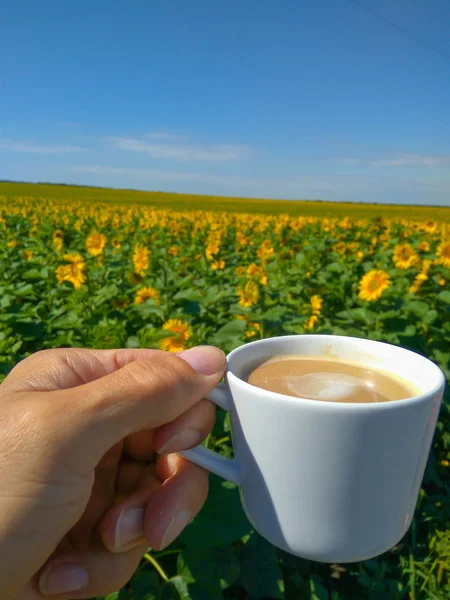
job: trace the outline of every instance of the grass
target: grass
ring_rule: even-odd
[[[75,200],[94,202],[104,202],[117,204],[130,203],[149,205],[161,208],[180,210],[203,210],[254,213],[273,215],[284,213],[294,216],[303,216],[368,218],[380,216],[395,219],[404,218],[423,221],[434,220],[450,222],[450,207],[352,203],[348,202],[329,202],[317,200],[273,200],[184,194],[78,186],[32,183],[0,182],[0,196],[30,196],[42,198],[57,198],[63,202]]]

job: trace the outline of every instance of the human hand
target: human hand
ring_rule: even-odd
[[[197,347],[176,355],[154,350],[104,350],[66,349],[42,351],[24,360],[13,369],[0,387],[0,585],[2,600],[76,599],[88,598],[117,590],[129,580],[148,546],[158,550],[171,543],[200,509],[207,497],[208,475],[202,469],[171,453],[197,445],[206,437],[213,425],[215,412],[212,404],[202,398],[221,380],[225,367],[225,356],[216,347]]]

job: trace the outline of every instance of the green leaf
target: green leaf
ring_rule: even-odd
[[[142,566],[139,569],[134,575],[130,583],[131,589],[135,597],[140,600],[156,600],[159,594],[159,590],[161,586],[161,581],[157,573],[153,570],[149,570],[147,563],[141,563]]]
[[[42,278],[42,271],[38,269],[34,268],[33,268],[24,272],[20,277],[24,280],[30,280],[32,281],[37,280],[41,280]]]
[[[359,307],[339,312],[336,316],[351,322],[355,321],[358,322],[362,322],[366,323],[370,325],[375,323],[376,317],[375,313],[364,307]]]
[[[407,305],[408,310],[418,317],[423,318],[430,308],[428,304],[425,302],[417,300],[413,300],[415,301],[410,301]]]
[[[164,318],[164,311],[162,307],[156,304],[156,302],[152,299],[147,299],[143,304],[139,305],[133,305],[133,310],[144,320],[145,320],[152,316],[156,316],[163,320]]]
[[[74,327],[78,323],[79,319],[78,315],[74,311],[70,311],[60,316],[53,320],[49,320],[53,329],[70,329]]]
[[[268,321],[274,321],[274,322],[278,321],[285,315],[286,315],[288,309],[284,306],[275,306],[265,311],[267,312],[263,313],[263,318]]]
[[[279,581],[283,579],[277,560],[275,547],[255,532],[252,535],[248,543],[243,546],[240,553],[241,577],[245,587],[249,595],[252,600],[260,600],[267,597],[282,600],[283,597],[280,591]]]
[[[217,572],[215,562],[210,549],[188,549],[182,553],[178,558],[178,573],[191,583],[196,583],[196,587],[204,596],[210,600],[223,600],[223,596],[219,576]]]
[[[210,488],[207,500],[199,514],[189,526],[184,530],[179,539],[190,548],[211,548],[228,544],[238,541],[252,529],[243,511],[240,500],[239,493],[236,487],[232,487],[214,475],[210,475]]]
[[[430,310],[424,315],[423,320],[425,323],[430,324],[434,322],[438,316],[438,312],[437,311],[433,309],[434,310]]]
[[[202,300],[202,295],[200,294],[200,290],[193,288],[181,290],[172,297],[173,300],[186,300],[192,302],[198,302]]]
[[[191,600],[191,596],[188,589],[188,581],[184,577],[180,576],[175,576],[170,579],[168,583],[164,587],[162,596],[163,600],[175,598],[178,600]]]
[[[447,304],[450,304],[450,291],[446,291],[448,290],[444,291],[441,291],[438,295],[438,299],[443,302]]]
[[[246,327],[246,323],[244,320],[240,320],[236,319],[236,320],[231,321],[219,329],[215,334],[215,338],[221,338],[225,339],[229,337],[234,336],[240,335],[244,333]]]
[[[215,548],[188,548],[183,553],[178,556],[178,573],[191,582],[196,584],[194,597],[197,598],[200,594],[208,600],[223,600],[222,588],[231,586],[238,578],[240,569],[238,560],[236,554],[230,546]]]
[[[29,283],[30,284],[20,284],[12,290],[11,291],[15,296],[22,297],[26,297],[34,295],[33,288],[33,284]]]
[[[140,346],[139,340],[137,336],[132,336],[128,337],[125,344],[127,348],[139,348]]]

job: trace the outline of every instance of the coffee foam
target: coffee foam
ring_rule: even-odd
[[[286,378],[286,383],[289,390],[292,394],[296,396],[314,400],[341,402],[358,392],[361,388],[369,392],[371,388],[370,382],[366,382],[361,379],[348,374],[325,372],[316,372],[298,376],[294,375]]]

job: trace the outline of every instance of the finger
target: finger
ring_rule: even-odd
[[[122,453],[122,443],[120,442],[112,447],[102,458],[95,469],[95,477],[88,503],[81,517],[69,532],[70,540],[75,548],[79,549],[88,548],[90,545],[96,529],[98,522],[102,517],[107,509],[115,502],[116,496],[116,481]]]
[[[156,478],[155,469],[155,464],[142,461],[139,461],[123,457],[119,464],[119,468],[117,473],[115,490],[116,492],[116,500],[128,496],[138,490],[141,479],[151,473],[153,478]]]
[[[111,373],[134,361],[143,360],[149,360],[168,353],[159,350],[141,349],[96,350],[79,348],[64,348],[39,351],[18,363],[11,371],[0,388],[11,392],[32,391],[49,391],[72,388],[95,380]]]
[[[124,440],[124,451],[130,458],[141,461],[148,461],[152,460],[155,453],[154,445],[153,441],[154,437],[154,429],[144,429],[131,435]]]
[[[146,507],[144,521],[144,529],[146,538],[153,549],[163,549],[173,542],[200,511],[208,495],[208,473],[203,469],[187,461],[174,453],[160,458],[157,464],[157,473],[161,479],[168,475],[161,486],[151,497]]]
[[[164,454],[171,453],[190,448],[199,444],[206,438],[214,426],[216,414],[215,407],[210,401],[203,399],[172,422],[158,428],[154,433],[154,449],[160,454]]]
[[[97,596],[103,596],[122,588],[131,578],[148,546],[143,540],[140,545],[119,554],[113,554],[102,548],[72,552],[54,559],[50,559],[40,574],[38,581],[38,589],[40,594],[36,596],[36,600],[52,597],[56,600],[76,599],[85,599]]]
[[[53,392],[59,396],[47,399],[58,419],[59,432],[67,435],[66,443],[72,450],[71,461],[79,461],[79,467],[83,468],[85,459],[89,458],[89,465],[96,464],[102,455],[115,443],[142,429],[158,427],[177,418],[202,399],[221,379],[226,364],[222,351],[212,347],[197,347],[186,351],[182,357],[167,354],[155,356],[152,360],[130,362],[120,369],[90,383],[63,392]]]
[[[139,490],[112,507],[104,517],[99,525],[99,536],[108,550],[114,553],[129,549],[144,537],[152,548],[158,549],[168,545],[197,514],[206,500],[208,489],[208,475],[206,471],[184,460],[176,454],[163,456],[158,461],[157,470],[163,483],[150,474],[148,481],[141,481]]]

